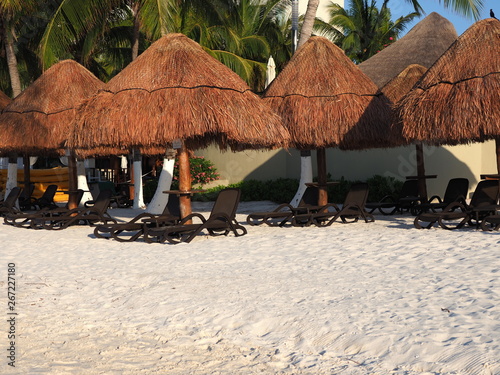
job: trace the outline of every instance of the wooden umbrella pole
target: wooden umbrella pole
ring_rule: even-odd
[[[315,152],[317,152],[318,186],[318,205],[323,206],[328,203],[327,183],[326,162],[326,148],[320,148]]]
[[[77,171],[76,158],[74,153],[71,150],[68,156],[68,160],[69,186],[68,207],[70,209],[78,208],[78,204],[75,200],[75,196],[74,192],[78,189],[77,176]]]
[[[190,193],[192,186],[192,180],[190,170],[189,155],[183,143],[181,147],[178,151],[179,171],[179,189],[181,193],[179,198],[180,210],[181,218],[184,218],[192,213],[191,204],[191,197]],[[190,225],[191,221],[185,223]],[[184,194],[181,192],[187,192]]]
[[[500,137],[496,137],[495,140],[496,151],[497,169],[498,174],[500,174]]]
[[[30,176],[30,158],[29,156],[26,152],[23,156],[24,170],[24,189],[23,194],[29,203],[30,197],[30,187],[31,183]]]
[[[418,184],[418,188],[419,196],[427,203],[427,191],[425,175],[425,169],[423,149],[423,143],[416,143],[416,156],[417,170]]]

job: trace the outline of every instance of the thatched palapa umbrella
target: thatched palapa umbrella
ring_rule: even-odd
[[[0,149],[7,152],[14,152],[43,155],[54,154],[63,155],[65,148],[64,144],[67,139],[80,101],[97,92],[104,84],[83,66],[71,60],[64,60],[52,66],[18,96],[5,108],[0,117]],[[74,158],[70,156],[70,190],[76,190],[77,186]],[[24,168],[29,170],[29,165]]]
[[[388,82],[381,90],[391,102],[393,107],[395,107],[400,99],[411,90],[427,70],[428,69],[418,64],[411,64],[395,77]],[[426,200],[427,200],[427,188],[425,176],[425,169],[422,143],[418,142],[416,145],[416,153],[417,175],[422,177],[418,179],[419,196]],[[402,133],[401,124],[395,123],[393,126],[392,136],[402,137]],[[400,141],[400,145],[404,143],[404,141]]]
[[[11,101],[11,100],[4,92],[0,91],[0,111],[4,109]]]
[[[428,68],[442,55],[457,38],[458,36],[452,23],[437,13],[433,12],[418,23],[404,36],[365,61],[359,64],[359,68],[380,88],[386,85],[388,82],[399,74],[411,64],[418,64]]]
[[[357,149],[386,146],[390,117],[390,107],[387,99],[377,91],[377,87],[345,54],[342,50],[324,37],[311,37],[304,45],[299,48],[287,65],[271,84],[265,93],[264,98],[282,117],[292,137],[292,145],[298,149],[318,149],[318,183],[320,191],[319,204],[326,204],[326,166],[325,147],[339,147],[351,149]]]
[[[169,34],[156,41],[142,54],[117,75],[96,95],[85,102],[81,109],[69,142],[70,147],[77,149],[78,154],[91,154],[94,147],[126,148],[137,147],[163,147],[177,140],[184,144],[179,151],[179,188],[182,192],[191,190],[191,180],[187,150],[205,146],[215,142],[221,149],[266,148],[282,147],[288,145],[289,135],[281,124],[281,120],[258,96],[254,94],[242,79],[224,65],[210,56],[195,42],[181,34]],[[183,217],[191,212],[189,195],[181,196],[181,213]]]
[[[496,19],[491,18],[476,22],[460,36],[422,78],[418,85],[402,98],[396,109],[402,123],[403,135],[409,139],[436,145],[451,145],[496,139],[498,172],[500,172],[500,22]]]

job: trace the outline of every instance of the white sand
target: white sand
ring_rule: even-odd
[[[243,237],[199,237],[190,244],[171,245],[167,244],[125,243],[93,238],[91,227],[72,227],[63,231],[36,231],[0,225],[0,298],[2,317],[0,327],[0,374],[7,374],[439,374],[500,374],[500,270],[499,233],[485,233],[468,228],[456,231],[414,229],[411,216],[377,217],[376,223],[336,224],[328,228],[293,228],[247,227],[249,233]],[[7,264],[16,263],[16,368],[8,367]],[[238,218],[243,222],[248,212],[275,207],[271,202],[241,203]],[[207,212],[211,204],[195,203],[194,210]],[[115,210],[111,214],[132,217],[133,210]]]

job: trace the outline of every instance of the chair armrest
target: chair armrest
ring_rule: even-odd
[[[435,195],[433,196],[428,199],[428,203],[432,203],[433,200],[437,200],[439,204],[440,203],[443,203],[442,199],[440,199],[442,198],[436,195]]]

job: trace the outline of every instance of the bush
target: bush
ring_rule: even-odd
[[[278,204],[291,202],[298,188],[299,183],[298,179],[279,178],[275,180],[262,181],[256,180],[247,180],[225,186],[221,185],[207,190],[201,194],[196,194],[192,197],[194,201],[214,201],[221,190],[227,187],[241,188],[241,201],[252,201],[269,200]],[[376,175],[366,180],[369,186],[369,194],[368,201],[373,202],[380,201],[385,195],[396,195],[401,189],[403,183],[392,177],[387,177]],[[329,186],[328,191],[329,202],[338,203],[343,203],[346,195],[352,184],[361,181],[350,181],[342,177],[338,184]],[[144,190],[144,199],[147,203],[151,200],[157,185],[157,180],[150,180],[146,182]]]

